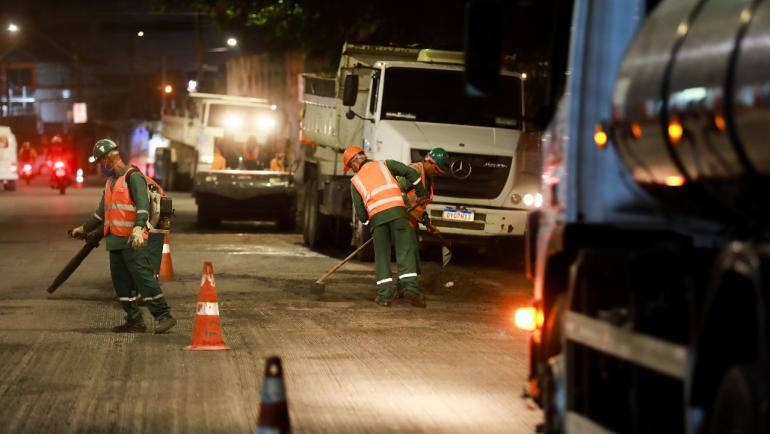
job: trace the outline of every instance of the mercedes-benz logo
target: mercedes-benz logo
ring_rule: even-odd
[[[450,168],[452,175],[457,179],[463,180],[468,178],[471,174],[472,170],[472,167],[468,161],[460,159],[451,162]]]

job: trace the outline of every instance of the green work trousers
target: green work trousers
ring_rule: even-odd
[[[398,288],[420,294],[419,279],[414,250],[415,246],[413,229],[409,226],[407,218],[403,217],[375,226],[372,231],[375,259],[375,270],[377,282],[377,293],[381,298],[390,299],[394,294],[394,289],[392,284],[391,261],[391,243],[395,244],[395,249],[398,272]]]
[[[162,253],[164,241],[164,233],[150,233],[146,246],[149,250],[150,259],[152,264],[153,270],[156,275],[159,274],[161,264],[162,260]]]
[[[419,243],[419,228],[410,225],[410,227],[412,234],[411,240],[413,244],[413,250],[414,256],[415,268],[418,274],[421,274],[420,244]],[[399,289],[404,289],[402,285],[399,285]]]
[[[150,250],[146,244],[137,250],[129,248],[109,251],[110,257],[110,266],[113,285],[120,302],[129,319],[134,320],[141,316],[141,312],[136,303],[136,290],[142,296],[151,314],[158,320],[170,316],[170,308],[165,300],[154,271]]]

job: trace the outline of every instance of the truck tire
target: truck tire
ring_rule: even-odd
[[[203,204],[199,204],[197,211],[197,224],[199,228],[206,228],[206,229],[218,227],[221,223],[221,219],[219,217],[213,210],[209,209]]]
[[[356,221],[356,225],[353,232],[353,247],[358,248],[367,241],[372,236],[368,226],[364,226],[360,221]],[[361,262],[374,262],[374,252],[373,243],[370,243],[368,246],[357,253],[356,259]]]
[[[762,386],[761,377],[758,367],[753,365],[737,365],[729,369],[723,377],[714,400],[708,425],[708,434],[726,433],[741,434],[755,433],[761,424],[759,418],[759,398],[760,394],[757,388]]]
[[[5,185],[4,184],[4,189],[7,191],[15,191],[16,189],[16,181],[7,181]]]
[[[320,248],[328,246],[331,240],[333,219],[320,213],[320,201],[317,181],[313,180],[307,184],[305,195],[304,220],[303,237],[305,244],[311,248]]]

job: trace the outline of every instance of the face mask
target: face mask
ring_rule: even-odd
[[[108,177],[112,175],[112,170],[110,169],[105,168],[104,166],[100,165],[100,170],[102,174],[106,177]]]

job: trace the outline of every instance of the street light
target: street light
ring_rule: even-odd
[[[15,24],[14,23],[10,23],[7,28],[8,31],[12,33],[15,33],[19,31],[19,27]]]
[[[144,36],[144,32],[142,31],[138,31],[137,34],[138,37],[142,37]]]
[[[228,46],[233,47],[237,46],[238,42],[236,38],[232,37],[231,37],[226,40]]]
[[[173,86],[170,84],[166,84],[163,89],[165,94],[171,94],[173,91]]]

